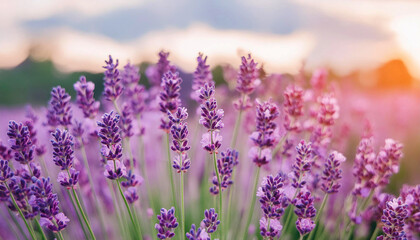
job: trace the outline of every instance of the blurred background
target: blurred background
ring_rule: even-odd
[[[140,65],[142,74],[148,65],[158,60],[157,53],[163,49],[171,52],[170,59],[188,77],[195,67],[198,51],[207,54],[217,83],[225,82],[221,66],[228,64],[238,68],[241,56],[251,52],[256,60],[263,65],[266,74],[280,73],[287,77],[301,73],[309,79],[313,71],[319,68],[327,69],[329,75],[328,80],[341,87],[340,103],[343,126],[361,125],[367,119],[379,137],[378,144],[382,145],[384,137],[391,137],[404,142],[406,156],[396,186],[404,182],[414,184],[418,179],[420,152],[420,87],[420,1],[388,0],[384,1],[366,0],[290,0],[278,1],[264,0],[204,1],[188,0],[166,1],[155,0],[125,1],[85,1],[24,0],[20,1],[0,1],[0,105],[2,110],[19,107],[29,103],[34,106],[45,106],[49,98],[49,92],[53,86],[62,85],[74,96],[73,85],[82,73],[96,84],[96,97],[102,90],[102,66],[109,53],[124,64],[128,61]],[[360,137],[360,132],[354,135],[353,153]],[[9,119],[2,117],[1,124],[5,125]],[[147,77],[143,73],[141,82],[147,82]]]

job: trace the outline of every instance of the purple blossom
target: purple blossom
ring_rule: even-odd
[[[139,197],[137,193],[137,191],[135,187],[128,187],[126,191],[124,191],[124,195],[126,198],[128,202],[128,203],[132,204],[139,199]]]
[[[115,116],[112,110],[110,113],[105,113],[102,118],[102,122],[97,121],[97,125],[101,128],[98,134],[101,140],[101,142],[104,146],[102,149],[102,155],[108,160],[119,160],[122,156],[122,151],[120,131],[118,124],[120,120],[120,117],[117,113]]]
[[[161,112],[167,114],[167,112],[173,113],[177,110],[181,103],[180,96],[180,89],[181,89],[180,85],[182,80],[179,76],[178,72],[173,73],[170,70],[163,75],[161,86],[162,89],[160,93],[160,100],[159,104]],[[172,124],[162,117],[161,121],[162,123],[160,128],[166,131],[169,131],[171,125]]]
[[[70,168],[73,166],[74,156],[73,145],[74,147],[73,137],[69,134],[67,130],[62,131],[56,128],[56,132],[52,133],[53,138],[51,141],[53,148],[53,160],[55,164],[61,168],[61,170],[65,170]]]
[[[369,138],[363,138],[360,142],[355,157],[353,170],[353,174],[356,178],[356,183],[353,192],[354,195],[358,196],[367,197],[371,189],[377,186],[374,181],[375,173],[375,163],[376,155],[374,151],[373,144],[373,137]]]
[[[196,224],[192,224],[190,231],[186,233],[186,236],[188,240],[209,240],[211,239],[205,230],[199,227],[198,230],[195,225]]]
[[[34,148],[35,148],[32,144],[28,127],[19,122],[19,124],[14,121],[9,122],[8,130],[7,134],[10,140],[9,141],[11,144],[11,149],[15,151],[14,156],[15,160],[22,164],[27,164],[33,161],[34,155],[33,157]]]
[[[325,164],[325,168],[323,172],[322,179],[321,188],[325,193],[329,194],[333,193],[337,193],[341,185],[338,181],[342,178],[342,171],[339,167],[346,159],[341,153],[334,151],[329,155],[329,156]]]
[[[150,80],[152,85],[160,85],[163,76],[167,71],[175,72],[176,70],[175,66],[171,65],[169,59],[168,61],[169,52],[160,51],[158,55],[159,55],[159,59],[158,62],[155,66],[151,66],[146,70],[146,74],[147,76]]]
[[[121,74],[122,83],[127,87],[130,87],[130,85],[135,85],[139,82],[140,78],[139,68],[136,66],[129,63],[131,62],[128,62],[124,67],[124,68]]]
[[[170,132],[172,137],[172,143],[171,150],[177,153],[173,162],[173,168],[180,172],[186,172],[190,167],[190,160],[188,157],[187,151],[191,148],[188,145],[188,140],[187,138],[188,134],[187,123],[186,121],[188,117],[187,109],[179,107],[176,112],[172,114],[168,110],[168,117],[171,124],[171,128]]]
[[[98,113],[100,105],[100,103],[94,99],[94,94],[95,84],[92,82],[87,82],[85,76],[81,76],[78,82],[77,82],[73,85],[77,95],[76,97],[76,101],[79,107],[83,112],[85,118],[90,118],[92,119],[96,117]]]
[[[296,148],[297,153],[296,160],[293,166],[292,165],[293,171],[293,175],[292,179],[293,181],[292,186],[295,188],[303,188],[304,185],[305,187],[306,182],[305,177],[308,172],[310,172],[311,168],[313,164],[313,159],[311,155],[312,150],[311,146],[311,142],[306,144],[304,140],[302,140],[298,145]]]
[[[108,160],[105,166],[105,168],[104,175],[108,178],[112,180],[115,180],[120,178],[126,175],[126,168],[123,163],[123,162],[116,160]]]
[[[215,211],[215,210],[216,209],[212,208],[207,210],[205,210],[204,214],[205,218],[203,220],[206,232],[210,234],[215,232],[217,230],[217,226],[220,224],[220,220],[217,219],[218,215]]]
[[[66,93],[65,89],[60,86],[56,86],[58,87],[53,88],[51,92],[51,98],[48,104],[47,115],[47,122],[46,124],[52,127],[56,127],[60,125],[64,127],[67,127],[71,125],[72,113],[70,104],[71,96],[67,93]]]
[[[11,170],[9,166],[9,162],[5,160],[0,160],[0,184],[4,182],[5,182],[12,177],[13,177],[14,173]]]
[[[259,198],[259,202],[260,202],[264,217],[268,219],[276,219],[280,220],[281,217],[284,213],[285,208],[288,206],[289,202],[287,197],[285,194],[283,189],[286,176],[281,173],[279,173],[275,176],[270,175],[263,179],[261,186],[257,191],[257,195]]]
[[[309,218],[298,218],[298,220],[296,222],[296,227],[299,232],[302,236],[309,233],[315,228],[315,224],[313,220]]]
[[[12,177],[8,183],[11,192],[8,193],[7,192],[2,194],[3,195],[10,196],[10,193],[14,196],[17,205],[23,213],[26,220],[27,219],[31,219],[38,215],[37,209],[30,206],[28,201],[27,200],[31,193],[31,190],[27,180],[16,174],[16,175]],[[15,207],[15,205],[10,201],[9,200],[8,205],[9,209],[16,212],[18,211]]]
[[[284,115],[284,127],[289,131],[295,131],[299,132],[301,130],[301,126],[298,118],[303,115],[303,105],[304,101],[303,97],[304,93],[304,90],[298,86],[293,85],[286,88],[283,94],[284,98],[283,106],[285,114]]]
[[[71,168],[67,171],[60,171],[57,177],[57,181],[61,184],[60,185],[69,189],[75,188],[79,180],[79,178],[80,172],[74,169],[75,168]]]
[[[214,132],[208,132],[203,134],[200,142],[204,150],[208,151],[211,155],[214,152],[218,153],[217,152],[217,150],[221,147],[221,143],[223,139],[223,137],[216,131],[212,131]]]
[[[319,107],[317,118],[319,124],[327,126],[332,126],[334,123],[337,118],[338,120],[339,114],[339,107],[337,101],[337,99],[330,94],[326,94],[324,95],[318,99]]]
[[[52,192],[52,183],[50,182],[50,178],[43,178],[41,179],[37,179],[30,187],[30,198],[29,203],[35,211],[39,212],[41,217],[45,217],[48,218],[59,213],[59,203],[57,195]]]
[[[383,224],[384,224],[382,228],[384,235],[379,236],[376,240],[392,240],[397,239],[399,240],[406,239],[405,233],[403,229],[405,224],[404,222],[408,215],[407,206],[408,205],[403,202],[402,198],[395,198],[392,200],[387,202],[386,208],[383,210],[383,214],[381,220]]]
[[[12,153],[12,149],[11,149],[5,145],[4,145],[2,141],[0,139],[0,158],[8,161],[12,159],[13,157]]]
[[[134,135],[133,131],[133,127],[132,120],[133,122],[132,115],[132,111],[129,105],[125,103],[124,102],[122,110],[120,122],[121,134],[123,138],[129,138]]]
[[[144,86],[137,84],[130,89],[128,93],[129,99],[128,101],[132,111],[134,115],[138,115],[142,114],[145,108],[145,104],[147,97],[147,93],[144,87]]]
[[[160,239],[169,239],[174,237],[175,236],[174,229],[177,228],[178,224],[177,220],[175,216],[175,210],[173,206],[170,210],[165,210],[167,209],[162,208],[160,212],[161,214],[156,216],[159,222],[159,223],[155,224],[155,229],[158,231],[157,236]]]
[[[143,178],[132,172],[134,171],[130,170],[129,170],[127,174],[124,176],[125,180],[120,182],[123,187],[129,188],[127,187],[134,187],[138,185],[141,185],[143,181]]]
[[[226,189],[231,185],[233,184],[232,175],[233,168],[238,164],[238,160],[239,152],[235,150],[227,149],[226,151],[221,153],[221,157],[217,160],[217,166],[221,180],[221,184],[220,185],[222,189],[222,191]],[[219,192],[219,184],[218,180],[216,176],[213,176],[213,180],[212,181],[213,185],[210,189],[210,192],[216,196]]]
[[[214,84],[212,74],[210,70],[210,66],[206,64],[207,58],[207,56],[203,58],[203,54],[199,52],[199,56],[197,58],[197,63],[198,63],[195,71],[193,74],[193,78],[192,89],[193,91],[191,95],[192,99],[197,100],[195,101],[200,101],[199,91],[201,87],[203,87],[205,84],[212,85]]]
[[[276,128],[275,119],[278,117],[279,113],[277,106],[276,106],[271,99],[263,103],[262,103],[257,100],[256,123],[256,131],[252,133],[251,138],[255,147],[250,150],[250,155],[254,163],[259,167],[268,163],[271,161],[271,148],[277,140],[274,134]]]
[[[405,221],[407,229],[406,230],[407,235],[420,232],[420,185],[412,186],[404,185],[401,190],[401,197],[403,201],[407,204],[407,209],[409,213],[406,220]]]
[[[66,227],[68,222],[70,221],[64,213],[59,213],[49,218],[40,218],[40,222],[41,226],[47,227],[49,229],[54,232],[56,232],[60,231]]]
[[[299,217],[296,223],[296,226],[301,235],[304,235],[308,233],[313,230],[315,226],[314,222],[311,218],[315,217],[316,213],[316,210],[314,206],[314,198],[312,197],[310,192],[306,190],[307,191],[300,191],[296,197],[292,202],[292,203],[295,207],[294,213]]]
[[[392,174],[398,173],[399,169],[399,164],[401,157],[402,159],[403,154],[401,150],[403,146],[402,144],[392,139],[385,139],[385,145],[380,151],[375,162],[376,177],[375,181],[378,185],[382,186],[386,186],[389,182],[389,180]]]
[[[262,217],[259,222],[260,224],[260,233],[263,238],[267,237],[270,239],[272,239],[280,234],[283,228],[280,221],[276,219],[267,219],[266,217]]]
[[[259,72],[258,63],[254,61],[249,53],[247,58],[244,56],[241,58],[242,62],[240,66],[237,81],[237,85],[236,90],[242,94],[246,95],[250,95],[261,82],[259,78]]]
[[[118,69],[117,68],[119,63],[118,58],[114,64],[114,62],[110,54],[109,56],[109,60],[104,62],[107,64],[102,68],[106,69],[104,73],[104,91],[103,95],[105,96],[107,100],[112,101],[113,101],[117,100],[120,95],[121,95],[123,91],[123,87],[121,81],[121,77]]]

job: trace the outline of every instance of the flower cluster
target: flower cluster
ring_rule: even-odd
[[[61,171],[58,176],[58,180],[62,186],[69,188],[74,188],[78,181],[79,177],[79,172],[73,168],[74,156],[74,152],[73,148],[74,144],[73,141],[73,137],[69,134],[67,130],[62,131],[56,128],[56,132],[52,133],[53,138],[51,141],[53,148],[53,160],[56,165],[59,166]]]
[[[263,181],[260,188],[258,190],[257,194],[263,212],[263,216],[260,220],[260,232],[263,237],[269,237],[273,238],[279,235],[282,228],[280,221],[285,209],[288,205],[289,201],[284,192],[283,186],[284,188],[285,175],[279,172],[276,176],[268,175]],[[268,225],[270,226],[268,230]]]
[[[122,156],[122,151],[120,131],[118,124],[120,120],[120,116],[117,114],[114,115],[113,110],[109,113],[105,113],[102,117],[102,122],[97,121],[97,125],[101,128],[98,134],[104,147],[102,149],[102,155],[108,160],[119,160]]]
[[[180,96],[180,89],[181,89],[180,85],[182,80],[179,76],[179,72],[174,72],[168,71],[163,75],[162,80],[161,87],[162,89],[160,93],[160,103],[159,101],[160,111],[167,115],[168,110],[169,112],[173,113],[177,110],[181,103]],[[161,124],[160,128],[166,131],[170,131],[171,123],[167,120],[163,118],[161,120]]]
[[[310,232],[314,229],[315,225],[314,221],[311,218],[315,217],[316,213],[316,210],[314,206],[314,199],[309,191],[301,191],[292,202],[292,203],[296,208],[294,212],[298,216],[298,220],[296,221],[296,225],[297,229],[301,235],[304,235]]]
[[[200,227],[197,229],[194,223],[193,225],[192,223],[190,231],[187,233],[186,234],[187,239],[190,240],[209,240],[211,239],[205,230]]]
[[[201,52],[197,58],[197,63],[198,63],[195,71],[193,74],[193,80],[191,98],[195,100],[196,101],[200,102],[199,92],[200,88],[206,84],[210,85],[214,85],[212,74],[210,70],[210,66],[206,64],[207,59],[207,55],[205,58],[202,53]]]
[[[258,63],[254,61],[254,60],[249,53],[247,58],[243,55],[237,79],[237,83],[236,90],[243,96],[239,100],[234,103],[234,106],[238,109],[244,110],[252,106],[249,99],[249,95],[254,92],[255,88],[261,84],[261,80],[259,78],[259,72]]]
[[[210,234],[214,233],[217,229],[217,227],[220,223],[220,220],[217,219],[218,215],[215,211],[215,210],[216,209],[212,208],[208,210],[206,209],[204,213],[205,218],[203,220],[204,227],[207,233]]]
[[[124,194],[128,202],[131,204],[138,200],[139,198],[138,194],[137,193],[136,187],[142,184],[143,180],[141,177],[134,173],[133,174],[133,170],[129,170],[128,173],[125,174],[123,169],[121,172],[126,175],[124,175],[125,180],[121,182],[121,185],[127,189],[124,193]]]
[[[87,82],[86,78],[85,76],[81,76],[79,80],[79,81],[74,84],[74,88],[77,94],[76,101],[79,107],[83,112],[85,118],[90,118],[92,119],[96,117],[99,111],[100,103],[94,99],[94,94],[95,84],[92,82]]]
[[[217,165],[218,171],[220,175],[221,180],[221,184],[220,185],[222,189],[222,191],[226,189],[231,185],[233,184],[232,175],[233,168],[239,163],[238,160],[239,152],[235,150],[228,149],[224,152],[221,152],[221,156],[217,161]],[[215,195],[219,194],[219,183],[217,177],[218,176],[213,176],[213,177],[212,181],[213,185],[210,189],[210,192]]]
[[[172,143],[171,150],[177,153],[173,162],[173,168],[180,172],[186,172],[190,167],[191,162],[188,156],[187,151],[191,148],[188,145],[188,140],[187,138],[188,134],[187,123],[186,123],[188,116],[187,109],[179,107],[174,114],[168,112],[168,116],[171,123],[171,130],[170,132],[172,136]]]
[[[277,125],[274,121],[278,117],[279,113],[278,108],[271,99],[267,101],[262,103],[257,100],[256,123],[256,131],[252,133],[251,137],[249,138],[253,141],[254,147],[251,148],[249,153],[252,160],[258,167],[260,167],[270,162],[272,157],[272,149],[271,149],[274,144],[278,140],[274,133]]]
[[[284,98],[283,106],[284,108],[284,127],[289,131],[294,131],[299,132],[301,129],[301,125],[297,118],[303,115],[303,107],[304,99],[303,101],[304,90],[298,86],[294,85],[286,88],[283,94]]]
[[[360,142],[358,146],[354,162],[353,174],[356,178],[356,183],[353,192],[354,195],[358,196],[367,197],[371,189],[373,189],[376,185],[374,181],[375,174],[375,170],[374,168],[376,156],[373,146],[373,138],[363,138]]]
[[[160,239],[170,239],[174,237],[175,236],[174,229],[178,227],[178,223],[176,218],[175,215],[175,210],[173,206],[171,209],[167,210],[163,208],[160,211],[160,215],[157,215],[157,220],[158,218],[159,223],[155,224],[155,228],[157,231],[157,237]]]
[[[26,126],[21,123],[17,124],[14,120],[9,122],[8,130],[7,134],[10,139],[11,149],[15,151],[14,156],[15,160],[22,164],[27,164],[33,161],[34,155],[34,147],[31,140],[30,133],[27,126]]]
[[[420,232],[420,185],[414,186],[412,186],[404,185],[401,191],[401,197],[405,204],[407,204],[407,209],[409,213],[406,220],[405,219],[406,229],[406,234],[409,239],[409,235],[410,236]]]
[[[335,151],[333,151],[329,156],[325,164],[325,168],[323,172],[322,179],[321,188],[325,193],[329,194],[333,193],[337,193],[341,185],[338,181],[342,178],[342,170],[338,167],[340,167],[341,163],[345,162],[346,158],[340,153]]]
[[[385,139],[385,145],[380,151],[377,156],[377,160],[375,161],[376,179],[376,184],[383,186],[387,185],[392,174],[398,173],[399,169],[399,162],[403,155],[401,150],[403,146],[402,144],[392,139]]]
[[[158,55],[159,55],[159,59],[157,64],[154,66],[149,67],[146,71],[146,75],[150,80],[153,85],[158,86],[160,85],[164,74],[169,71],[173,72],[173,74],[176,70],[176,67],[170,63],[169,59],[168,61],[169,53],[169,52],[160,51]]]
[[[296,148],[297,153],[296,160],[293,166],[292,165],[293,170],[292,185],[295,188],[303,188],[304,185],[305,187],[306,182],[305,175],[310,171],[313,164],[313,159],[311,155],[312,150],[311,145],[311,143],[307,143],[307,144],[302,140],[298,145]]]
[[[387,202],[386,209],[383,210],[383,214],[381,220],[384,225],[382,229],[385,235],[382,235],[377,238],[377,240],[406,239],[405,236],[404,227],[405,223],[404,222],[408,215],[407,206],[401,198],[395,198],[392,200]]]
[[[215,89],[214,85],[205,84],[199,91],[200,93],[199,97],[203,103],[200,105],[201,113],[199,123],[209,130],[207,133],[203,134],[201,142],[203,148],[211,154],[219,149],[221,145],[222,137],[219,133],[220,129],[224,127],[222,120],[224,116],[224,112],[223,109],[217,109],[217,103],[215,97],[214,98]]]
[[[65,89],[60,86],[56,86],[58,87],[53,88],[51,92],[51,98],[48,104],[47,115],[47,122],[46,124],[52,127],[56,127],[60,125],[64,127],[67,127],[71,125],[72,115],[70,103],[71,97],[68,93],[66,93]]]
[[[123,104],[122,112],[121,113],[120,124],[121,134],[123,138],[129,138],[133,136],[134,135],[133,128],[132,110],[128,104]]]
[[[339,107],[336,98],[330,94],[326,94],[318,98],[318,105],[319,107],[317,113],[317,118],[318,124],[315,128],[313,133],[311,139],[316,150],[319,152],[319,148],[323,147],[330,143],[332,134],[332,126],[334,125],[335,121],[339,116]]]
[[[104,73],[104,90],[103,94],[108,101],[114,101],[118,99],[119,97],[123,92],[123,87],[121,82],[121,78],[119,70],[117,68],[119,64],[118,58],[115,63],[110,54],[109,56],[109,60],[104,62],[107,64],[102,68],[106,69]]]

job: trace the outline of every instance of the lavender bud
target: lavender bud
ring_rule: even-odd
[[[238,160],[239,152],[235,150],[227,149],[226,151],[221,153],[221,157],[217,160],[217,166],[220,176],[221,180],[221,184],[220,185],[222,189],[222,191],[226,189],[231,185],[233,184],[232,175],[233,168],[238,164]],[[220,192],[219,189],[219,184],[218,180],[216,176],[214,176],[212,181],[213,185],[210,189],[210,192],[215,195],[216,195]]]
[[[115,180],[120,178],[126,175],[126,169],[124,165],[121,161],[115,160],[108,160],[105,166],[105,168],[104,175],[108,178],[112,180]]]
[[[246,59],[244,55],[241,59],[242,59],[242,62],[239,71],[237,81],[237,85],[236,90],[241,93],[247,95],[251,94],[255,89],[261,82],[259,78],[259,72],[258,63],[253,60],[250,53]]]
[[[283,94],[284,98],[284,102],[283,105],[285,114],[284,115],[284,127],[289,131],[295,131],[299,132],[301,130],[301,126],[298,118],[303,115],[303,107],[304,99],[303,101],[304,90],[297,86],[293,85],[286,88]]]
[[[305,144],[305,141],[302,140],[298,145],[296,148],[297,153],[296,160],[293,166],[292,165],[293,170],[293,174],[294,174],[292,179],[293,181],[292,186],[295,188],[301,188],[306,184],[305,175],[310,171],[313,164],[313,160],[311,156],[312,149],[311,148],[311,143]]]
[[[163,75],[162,80],[161,87],[162,89],[160,93],[160,100],[159,104],[160,108],[160,111],[166,114],[168,112],[174,113],[177,110],[181,103],[180,96],[180,89],[181,89],[180,85],[182,80],[179,76],[178,72],[173,73],[170,70]],[[169,131],[171,123],[166,120],[162,118],[161,120],[162,122],[160,128],[166,131]]]
[[[168,117],[171,123],[171,130],[170,132],[172,136],[172,143],[171,150],[179,154],[174,157],[173,166],[178,172],[185,172],[189,169],[190,165],[190,159],[188,158],[187,151],[191,148],[188,145],[188,140],[187,138],[188,134],[187,123],[186,121],[188,117],[187,108],[178,108],[176,112],[173,114],[168,111]]]
[[[112,111],[109,113],[105,113],[102,118],[102,122],[96,122],[100,128],[98,135],[101,139],[101,143],[103,144],[102,155],[108,160],[119,160],[122,156],[121,138],[120,133],[120,129],[118,125],[120,118],[120,116],[116,114],[116,116]]]
[[[388,240],[395,239],[405,239],[405,233],[403,229],[405,224],[404,222],[408,215],[407,206],[401,198],[395,198],[392,200],[387,202],[386,208],[383,210],[383,214],[381,220],[384,225],[382,229],[385,235],[380,235],[377,239],[381,240],[384,239]]]
[[[155,229],[158,231],[157,236],[160,239],[165,239],[169,238],[170,239],[174,237],[175,236],[174,229],[177,228],[178,224],[177,220],[175,216],[175,210],[173,206],[170,210],[165,210],[167,209],[162,208],[160,212],[161,214],[156,216],[159,222],[159,223],[155,224]]]
[[[69,134],[67,130],[62,131],[56,128],[56,132],[52,133],[53,138],[51,141],[53,148],[53,160],[55,164],[61,168],[61,170],[65,170],[70,168],[73,164],[74,158],[74,153],[73,148],[74,144],[73,141],[73,137]]]
[[[60,86],[56,86],[58,87],[53,88],[51,92],[51,98],[48,104],[47,115],[47,122],[46,124],[52,127],[56,127],[60,125],[66,127],[71,125],[72,115],[70,104],[71,96],[67,93],[66,93],[65,89]]]
[[[115,101],[121,95],[123,91],[123,87],[121,83],[121,78],[119,75],[119,70],[117,69],[118,65],[118,58],[114,64],[112,57],[109,54],[109,60],[105,61],[106,65],[102,67],[106,69],[104,73],[104,93],[103,93],[107,100],[111,101]]]
[[[323,182],[322,181],[321,187],[322,191],[323,191],[328,194],[335,193],[337,193],[341,185],[339,184],[338,180],[342,178],[342,171],[343,170],[339,169],[341,163],[343,163],[346,159],[342,154],[335,151],[333,151],[329,156],[325,164],[325,168],[323,172],[322,178]]]
[[[203,54],[199,52],[199,56],[197,58],[197,62],[198,64],[194,73],[193,74],[193,80],[192,89],[193,91],[191,95],[192,99],[196,100],[196,101],[200,102],[200,98],[199,93],[200,88],[206,84],[213,85],[213,79],[212,74],[210,70],[210,66],[206,64],[207,58],[207,56],[203,58]]]
[[[205,218],[203,220],[206,232],[210,234],[216,231],[217,230],[217,226],[220,224],[220,220],[217,219],[218,215],[215,211],[215,210],[216,209],[212,208],[207,210],[205,210],[204,214]]]
[[[207,233],[207,232],[200,228],[197,229],[195,225],[196,224],[192,224],[190,231],[186,233],[186,236],[188,240],[209,240],[211,239]]]
[[[93,82],[87,82],[85,76],[81,76],[78,82],[77,82],[73,85],[77,95],[76,100],[77,103],[79,107],[83,112],[85,118],[91,118],[91,119],[95,118],[98,113],[99,109],[100,103],[94,99],[94,92],[95,86]]]

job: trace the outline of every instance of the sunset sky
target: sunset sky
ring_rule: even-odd
[[[40,60],[51,59],[60,70],[67,71],[85,70],[95,72],[103,71],[100,67],[107,55],[111,54],[124,62],[128,60],[135,63],[146,61],[156,62],[156,53],[161,49],[170,50],[172,60],[186,71],[192,71],[195,65],[195,58],[200,51],[208,55],[210,64],[230,63],[235,65],[239,64],[239,56],[250,52],[261,62],[269,72],[296,72],[304,59],[309,70],[319,67],[330,67],[342,75],[357,69],[364,70],[372,69],[391,59],[402,58],[413,76],[420,78],[420,2],[416,1],[323,0],[253,1],[249,0],[223,1],[196,1],[192,0],[162,1],[43,1],[0,1],[0,68],[13,68],[27,58],[29,54],[35,59]]]

